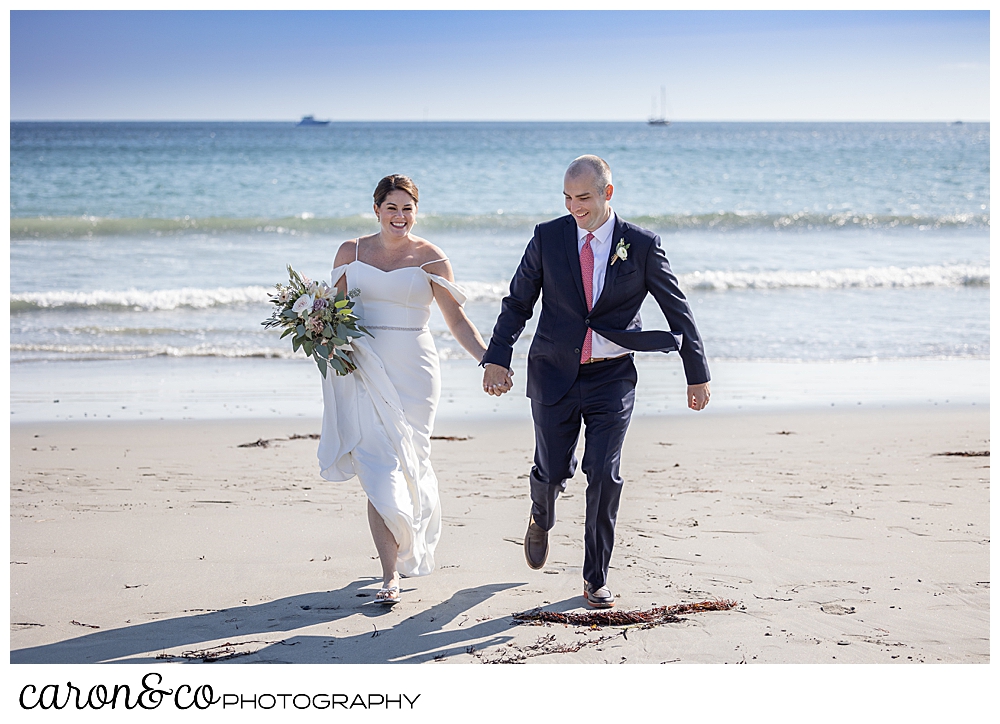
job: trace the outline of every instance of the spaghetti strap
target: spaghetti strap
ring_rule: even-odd
[[[353,241],[355,241],[355,246],[356,252],[355,261],[358,261],[359,248],[360,244],[359,245],[360,238],[357,238]]]
[[[427,265],[440,262],[447,261],[449,260],[446,256],[445,258],[433,260],[424,263],[420,265],[420,269]]]

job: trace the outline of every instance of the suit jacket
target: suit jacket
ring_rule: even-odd
[[[688,384],[709,382],[710,374],[702,343],[688,302],[678,286],[656,234],[617,218],[602,292],[591,311],[587,311],[578,252],[577,225],[570,215],[537,225],[506,295],[483,362],[509,367],[514,344],[532,314],[537,298],[542,295],[542,309],[528,355],[527,396],[542,405],[555,404],[568,392],[579,371],[581,350],[588,327],[611,341],[632,350],[680,351]],[[647,294],[652,294],[670,326],[671,332],[628,330]],[[612,263],[620,239],[628,245],[627,259]]]

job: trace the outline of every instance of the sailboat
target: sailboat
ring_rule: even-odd
[[[650,117],[647,121],[648,125],[657,126],[669,126],[671,122],[666,119],[666,99],[665,86],[661,86],[661,112],[659,116],[655,116],[655,98],[652,100]]]

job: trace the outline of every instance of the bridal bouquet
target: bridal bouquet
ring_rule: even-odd
[[[325,378],[329,365],[340,376],[355,371],[356,365],[346,353],[352,350],[351,341],[365,334],[371,335],[353,312],[354,303],[350,300],[359,295],[360,290],[350,290],[346,296],[323,282],[315,282],[301,276],[288,265],[289,281],[288,285],[276,284],[276,292],[268,295],[275,308],[270,317],[261,324],[267,328],[285,328],[280,338],[291,335],[293,351],[303,350],[306,355],[313,357]]]

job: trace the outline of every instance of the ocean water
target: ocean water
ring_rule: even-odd
[[[624,123],[342,123],[314,129],[274,123],[11,123],[10,320],[12,420],[127,415],[141,397],[149,415],[194,416],[233,414],[207,402],[214,381],[233,373],[245,395],[266,383],[297,404],[258,404],[253,414],[318,414],[310,364],[259,324],[269,313],[267,290],[285,278],[286,263],[313,278],[326,278],[339,242],[377,229],[371,209],[371,189],[386,173],[408,173],[422,189],[417,233],[440,245],[451,259],[458,279],[470,292],[468,314],[487,338],[506,288],[535,223],[562,214],[561,179],[566,164],[581,153],[596,153],[610,161],[615,181],[614,209],[623,217],[657,231],[698,320],[711,360],[729,370],[798,369],[874,369],[873,363],[937,370],[948,362],[985,370],[989,356],[989,124],[680,123],[664,128]],[[499,410],[495,399],[480,400],[448,385],[475,385],[475,368],[436,313],[430,323],[446,366],[445,398]],[[676,355],[643,355],[641,368],[650,380],[673,379],[680,366]],[[142,385],[173,378],[191,381],[189,394],[175,391],[154,404]],[[134,404],[121,405],[113,385],[96,398],[50,380],[81,380],[92,391],[119,382]],[[650,299],[642,311],[647,328],[665,323]],[[521,366],[534,327],[530,322],[515,351]],[[284,392],[270,383],[291,373],[298,381]],[[926,382],[915,376],[911,398],[918,399]],[[718,384],[713,402],[727,398]]]

